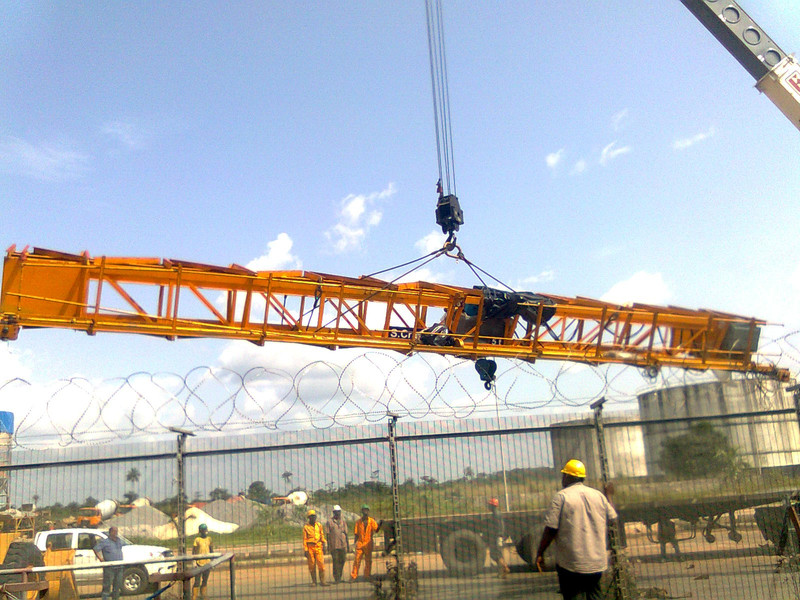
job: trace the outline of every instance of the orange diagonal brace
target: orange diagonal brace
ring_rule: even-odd
[[[378,348],[406,353],[423,351],[474,358],[491,356],[533,361],[538,359],[627,364],[649,368],[665,366],[752,372],[786,379],[789,372],[753,359],[763,321],[714,311],[642,305],[622,306],[592,299],[530,294],[510,294],[484,288],[474,289],[424,282],[393,284],[372,278],[356,278],[300,271],[253,272],[238,266],[220,267],[184,261],[143,258],[97,258],[38,249],[17,252],[12,246],[5,257],[0,298],[0,339],[15,339],[21,329],[43,327],[76,329],[91,332],[127,332],[176,338],[206,337],[313,344],[321,346]],[[226,318],[201,291],[227,295]],[[109,285],[117,292],[119,307],[105,293],[100,306],[100,286]],[[200,301],[192,306],[180,295],[183,289]],[[89,299],[91,286],[97,286],[93,305]]]

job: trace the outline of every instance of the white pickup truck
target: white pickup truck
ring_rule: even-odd
[[[100,563],[92,549],[99,541],[108,537],[106,532],[95,529],[74,528],[68,529],[47,530],[36,533],[34,543],[43,552],[47,550],[71,549],[75,550],[75,565]],[[122,592],[126,595],[142,594],[152,587],[149,583],[149,574],[175,571],[175,562],[171,563],[160,563],[134,564],[126,566],[124,570]],[[173,556],[173,551],[164,547],[133,544],[120,535],[123,545],[122,550],[124,561],[139,561],[153,558]],[[102,582],[102,568],[75,570],[76,583],[82,584]]]

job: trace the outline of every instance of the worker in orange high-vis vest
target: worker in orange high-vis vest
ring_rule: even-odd
[[[363,557],[364,565],[364,575],[367,580],[371,576],[372,556],[374,545],[373,534],[379,531],[383,522],[377,522],[369,516],[370,508],[368,505],[363,505],[361,510],[362,514],[362,518],[356,521],[354,533],[355,547],[355,555],[351,572],[351,583],[357,581],[361,561]]]
[[[307,523],[303,528],[303,547],[312,581],[312,586],[317,586],[317,571],[319,574],[319,585],[324,586],[328,585],[325,581],[324,552],[325,552],[326,541],[323,528],[321,524],[316,522],[316,512],[310,509],[307,513]]]

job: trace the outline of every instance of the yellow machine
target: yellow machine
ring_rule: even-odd
[[[370,277],[354,278],[303,271],[254,272],[240,266],[220,267],[167,259],[95,257],[38,249],[18,251],[12,246],[5,257],[0,304],[0,339],[16,339],[21,328],[71,328],[93,334],[104,331],[159,335],[172,340],[183,337],[212,337],[247,340],[260,344],[270,341],[303,343],[332,348],[347,347],[376,348],[404,353],[431,352],[469,358],[502,357],[530,361],[552,359],[598,364],[615,362],[654,370],[665,366],[747,372],[786,379],[789,372],[753,360],[763,320],[711,311],[643,305],[623,306],[591,299],[451,286],[424,282],[394,284]]]
[[[14,517],[6,515],[0,515],[0,564],[4,560],[9,546],[12,542],[20,538],[33,539],[35,531],[34,523],[32,517],[26,515],[18,517]]]

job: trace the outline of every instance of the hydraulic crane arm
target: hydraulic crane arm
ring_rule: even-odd
[[[331,348],[359,347],[392,350],[403,353],[430,352],[474,358],[502,357],[526,360],[548,359],[598,363],[622,363],[652,369],[664,366],[749,372],[786,378],[789,374],[770,365],[753,362],[763,321],[711,311],[638,305],[621,306],[595,300],[478,288],[472,289],[424,282],[392,284],[373,278],[353,278],[302,271],[253,272],[241,266],[219,267],[166,259],[93,257],[37,249],[19,252],[12,247],[5,258],[0,303],[0,338],[16,339],[21,328],[71,328],[93,334],[99,331],[139,333],[168,337],[210,337],[247,340],[260,344],[268,341],[305,343]]]
[[[722,2],[715,0],[680,0],[686,7],[745,69],[756,81],[756,87],[770,99],[799,130],[800,128],[800,64],[790,55],[785,54],[734,0]]]

